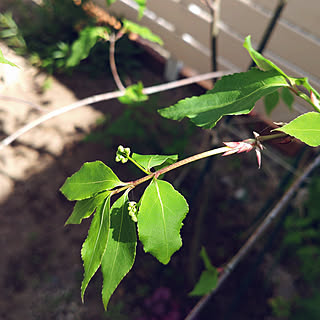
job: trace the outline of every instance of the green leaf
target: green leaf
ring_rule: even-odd
[[[316,147],[320,145],[320,113],[314,112],[310,112],[302,115],[293,120],[289,123],[280,128],[278,128],[275,130],[284,132],[292,136],[313,147]]]
[[[138,4],[139,8],[138,13],[138,18],[141,19],[143,15],[144,11],[146,7],[146,0],[133,0]]]
[[[215,88],[202,96],[189,98],[180,101],[175,105],[168,108],[161,109],[158,111],[163,117],[175,120],[180,120],[186,117],[190,118],[197,126],[208,128],[213,128],[223,115],[236,115],[249,113],[252,109],[257,100],[264,96],[269,94],[275,91],[279,88],[288,86],[286,79],[273,70],[269,71],[262,71],[254,68],[246,72],[229,75],[224,77],[216,83]]]
[[[138,35],[142,38],[158,44],[163,45],[163,41],[157,36],[151,32],[149,28],[141,26],[131,21],[124,19],[122,20],[123,24],[123,27],[128,31]]]
[[[2,52],[0,48],[0,63],[5,64],[7,64],[14,67],[18,67],[19,68],[17,65],[11,62],[5,58],[4,57]]]
[[[200,255],[204,263],[206,269],[209,270],[214,270],[216,269],[212,264],[208,255],[205,248],[203,247],[202,246],[200,253]]]
[[[254,50],[251,44],[251,37],[250,35],[245,38],[245,41],[243,45],[243,46],[248,52],[253,60],[260,69],[264,71],[274,70],[275,71],[281,75],[288,79],[292,79],[284,73],[281,69],[272,62],[264,57],[258,52]]]
[[[111,217],[110,230],[108,237],[106,250],[103,256],[101,264],[101,269],[103,276],[103,284],[102,297],[104,306],[106,310],[111,296],[125,275],[129,272],[133,265],[135,259],[137,239],[136,234],[136,226],[129,215],[128,210],[128,194],[124,193],[112,206],[110,216]]]
[[[188,294],[191,296],[202,296],[209,293],[210,292],[215,288],[216,288],[218,281],[218,272],[216,268],[212,265],[210,260],[204,247],[201,249],[200,256],[201,256],[205,266],[206,270],[202,272],[202,273],[199,280],[192,291]]]
[[[217,286],[218,280],[218,273],[216,269],[212,270],[206,270],[202,272],[199,280],[196,284],[194,288],[189,294],[191,296],[202,296],[209,293]]]
[[[279,95],[278,91],[274,91],[274,92],[270,94],[265,96],[264,99],[265,109],[267,114],[270,115],[273,110],[277,105],[278,104],[280,95]]]
[[[72,45],[71,50],[71,54],[66,63],[66,67],[73,67],[79,64],[81,60],[87,58],[90,52],[90,51],[100,38],[108,40],[108,28],[104,27],[93,27],[89,26],[80,31],[79,37]]]
[[[118,100],[122,103],[127,104],[131,104],[148,100],[148,96],[144,94],[143,95],[142,89],[143,91],[143,85],[140,81],[138,84],[134,84],[126,88],[125,93],[124,95],[118,98]]]
[[[138,216],[138,223],[139,239],[143,244],[145,252],[149,252],[158,259],[161,263],[166,264],[170,261],[172,254],[178,250],[182,245],[182,241],[180,235],[180,230],[182,226],[182,222],[188,211],[188,204],[182,195],[174,189],[172,185],[165,181],[154,179],[146,189],[140,201],[140,206]]]
[[[108,6],[112,4],[118,0],[106,0]]]
[[[88,236],[85,241],[82,248],[81,253],[82,258],[84,263],[84,278],[82,282],[81,289],[81,296],[84,301],[84,294],[89,282],[101,264],[102,258],[104,254],[106,249],[108,236],[109,232],[110,222],[110,196],[108,196],[102,204],[98,207],[96,212],[92,220],[91,225],[89,229]]]
[[[72,224],[80,224],[82,221],[82,219],[88,218],[110,193],[109,191],[105,191],[91,198],[77,201],[75,205],[72,213],[66,222],[65,225]]]
[[[175,162],[178,160],[178,155],[144,155],[133,153],[132,158],[139,164],[148,171],[150,171],[150,169],[154,168],[158,170]]]
[[[60,189],[60,190],[66,197],[69,201],[76,200],[81,200],[89,198],[102,191],[110,190],[117,186],[124,185],[113,172],[110,168],[100,161],[93,162],[87,162],[74,174],[71,177],[67,178],[64,184]]]
[[[282,87],[281,93],[281,97],[282,99],[286,104],[289,108],[291,110],[292,110],[292,106],[294,101],[294,97],[290,90],[286,87],[284,87],[283,89]]]

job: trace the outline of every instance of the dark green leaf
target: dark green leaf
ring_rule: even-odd
[[[282,127],[275,130],[284,132],[291,136],[295,137],[307,144],[311,146],[315,147],[320,145],[320,113],[314,112],[309,112],[298,117]]]
[[[213,266],[210,260],[204,247],[202,247],[200,254],[201,257],[204,263],[206,270],[202,272],[202,273],[199,280],[192,291],[189,295],[194,296],[201,296],[206,294],[210,292],[217,286],[218,280],[218,273],[217,269]]]
[[[270,115],[273,110],[277,105],[279,101],[279,95],[278,91],[274,91],[274,92],[270,94],[265,96],[264,99],[265,109],[267,114]]]
[[[101,262],[101,269],[103,276],[103,285],[102,296],[104,305],[106,309],[111,296],[125,275],[129,272],[133,265],[135,259],[137,239],[136,236],[136,226],[129,215],[128,210],[128,196],[126,192],[112,205],[110,216],[111,216],[110,231],[108,235],[107,246]]]
[[[292,110],[292,106],[294,101],[294,97],[290,90],[286,87],[284,87],[283,89],[282,87],[281,93],[281,97],[282,99],[286,104],[289,108],[291,110]]]
[[[80,224],[82,221],[82,219],[88,218],[110,193],[109,191],[105,191],[105,192],[100,193],[95,196],[91,198],[77,201],[74,207],[73,211],[71,215],[68,219],[65,224]]]
[[[89,198],[102,191],[110,190],[117,186],[124,185],[113,172],[110,168],[100,161],[96,161],[94,162],[88,162],[83,165],[78,171],[66,180],[60,191],[65,195],[68,200],[81,200]]]
[[[191,296],[202,296],[211,292],[217,286],[218,280],[218,273],[216,269],[212,270],[207,270],[203,271],[198,282],[196,284],[194,288],[189,294]]]
[[[275,91],[279,88],[288,86],[286,79],[273,70],[269,71],[262,71],[254,68],[246,72],[226,76],[217,82],[215,88],[204,95],[197,97],[188,98],[180,101],[175,105],[158,111],[163,117],[175,120],[180,120],[186,117],[190,118],[197,126],[208,128],[212,128],[223,115],[236,115],[249,113],[252,109],[257,100],[264,96],[269,94]]]
[[[154,168],[157,170],[165,166],[167,166],[177,161],[178,159],[178,155],[142,155],[134,153],[133,152],[132,157],[134,160],[148,171],[150,171],[150,169]]]
[[[18,67],[19,68],[17,65],[11,62],[5,58],[4,57],[2,52],[0,48],[0,63],[5,64],[7,64],[14,67]]]
[[[172,185],[165,181],[154,179],[146,189],[141,199],[138,216],[138,223],[139,239],[143,244],[145,252],[149,252],[158,259],[161,263],[166,264],[170,261],[172,254],[180,248],[182,244],[182,241],[180,235],[180,230],[182,226],[182,222],[188,211],[188,204],[182,195],[174,189]]]
[[[135,84],[130,86],[126,88],[124,96],[119,97],[118,100],[122,103],[127,104],[131,104],[148,100],[148,96],[144,94],[143,95],[142,89],[143,91],[143,85],[140,81],[138,84]]]
[[[133,33],[138,35],[142,38],[152,42],[157,43],[161,45],[163,44],[163,41],[157,36],[151,32],[149,28],[141,26],[131,21],[124,19],[123,20],[123,25],[126,30]]]
[[[292,79],[284,73],[281,69],[272,62],[264,57],[258,52],[254,50],[251,44],[251,35],[247,36],[243,45],[245,49],[247,49],[251,57],[256,64],[261,70],[266,71],[273,70],[288,79]]]
[[[212,264],[208,255],[204,247],[202,247],[200,253],[200,255],[204,263],[206,269],[209,270],[215,270],[215,268]]]
[[[100,38],[108,40],[108,29],[105,27],[93,27],[89,26],[80,31],[79,37],[72,45],[71,50],[71,54],[66,63],[66,67],[73,67],[79,64],[81,60],[87,58],[90,52],[90,51]]]
[[[92,220],[91,225],[89,229],[88,236],[85,241],[82,248],[81,253],[82,258],[84,263],[84,278],[82,282],[81,289],[81,293],[82,301],[84,298],[84,294],[89,282],[101,264],[102,258],[106,249],[109,232],[110,224],[110,195],[104,201],[98,208]]]

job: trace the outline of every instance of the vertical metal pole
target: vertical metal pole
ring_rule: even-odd
[[[282,12],[286,5],[288,1],[289,0],[279,0],[278,4],[270,21],[267,27],[259,44],[257,51],[260,53],[262,53],[266,46],[276,25],[277,22],[280,17]],[[252,62],[249,68],[253,67],[256,65],[254,64],[256,63]]]

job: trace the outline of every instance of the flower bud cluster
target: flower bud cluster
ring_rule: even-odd
[[[137,222],[138,220],[136,215],[137,211],[137,203],[133,201],[129,201],[131,202],[128,202],[128,212],[132,220],[132,221]]]
[[[130,148],[124,148],[121,144],[118,148],[116,155],[115,161],[118,162],[126,163],[128,161],[128,157],[129,157],[131,152]]]

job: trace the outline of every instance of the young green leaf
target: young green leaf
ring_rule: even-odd
[[[111,220],[110,225],[110,230],[108,235],[107,246],[101,262],[101,269],[103,276],[103,282],[102,297],[104,306],[106,310],[111,296],[125,275],[129,272],[133,265],[135,259],[137,239],[136,234],[136,226],[129,215],[128,210],[128,194],[124,193],[112,206],[110,216]]]
[[[102,38],[103,39],[108,40],[108,28],[104,27],[100,27],[94,26],[96,27],[89,26],[80,31],[79,37],[72,45],[71,50],[71,54],[66,63],[66,67],[73,67],[79,64],[81,60],[87,58],[91,50],[98,40]]]
[[[122,103],[127,104],[131,104],[148,100],[148,96],[144,94],[143,95],[142,89],[143,91],[143,84],[140,82],[136,84],[134,84],[126,88],[125,93],[124,95],[118,98],[118,100]]]
[[[282,99],[289,108],[291,110],[292,110],[292,106],[294,101],[294,97],[290,90],[286,87],[284,87],[283,89],[282,87],[281,93],[281,97]]]
[[[264,99],[265,109],[267,114],[270,115],[273,110],[277,105],[278,104],[280,95],[279,95],[278,91],[274,91],[274,92],[270,94],[265,96]]]
[[[158,259],[161,263],[166,264],[170,261],[171,255],[181,247],[182,243],[180,235],[180,230],[182,226],[182,222],[188,211],[188,205],[185,199],[180,193],[175,190],[171,184],[165,181],[154,179],[146,189],[141,199],[138,217],[138,223],[139,239],[143,244],[145,252],[149,252]]]
[[[163,45],[163,41],[159,37],[152,33],[150,29],[146,27],[141,26],[133,22],[126,19],[124,19],[122,20],[123,24],[123,27],[128,31],[138,35],[142,38],[152,42],[157,43],[161,45]]]
[[[139,19],[142,18],[144,11],[146,7],[146,0],[134,0],[138,5],[139,7],[139,11],[138,9],[139,14],[138,15]]]
[[[95,196],[88,199],[81,200],[77,201],[75,205],[72,213],[66,222],[65,225],[72,224],[80,224],[82,221],[82,219],[88,218],[110,193],[110,191],[106,191],[101,193],[100,193]]]
[[[254,105],[260,98],[273,92],[282,87],[287,87],[288,85],[284,77],[280,76],[275,70],[267,71],[262,71],[254,68],[246,72],[234,74],[222,77],[216,84],[215,88],[202,96],[189,98],[179,101],[176,105],[166,108],[157,111],[164,117],[175,120],[180,120],[186,117],[190,118],[197,126],[208,128],[213,128],[223,115],[232,115],[247,114],[253,109]]]
[[[212,265],[210,260],[204,247],[201,250],[200,255],[204,263],[206,270],[202,272],[202,273],[199,280],[196,284],[193,290],[188,294],[191,296],[202,296],[210,292],[217,286],[218,280],[218,272],[216,268]]]
[[[308,112],[296,118],[289,123],[280,128],[275,129],[278,131],[281,131],[286,133],[297,138],[307,144],[313,147],[316,147],[320,145],[320,113],[314,112]]]
[[[89,229],[88,236],[85,241],[82,248],[81,253],[82,258],[84,263],[84,278],[82,282],[81,289],[81,296],[84,301],[84,294],[89,282],[101,264],[102,258],[106,249],[109,232],[110,222],[110,195],[104,201],[98,208],[92,220],[91,225]]]
[[[142,155],[134,153],[133,152],[132,157],[138,164],[139,164],[148,171],[150,171],[150,169],[154,168],[157,170],[161,169],[162,167],[167,166],[177,161],[178,159],[178,155]]]
[[[110,168],[100,161],[93,162],[87,162],[74,174],[71,177],[67,178],[64,184],[60,189],[60,190],[66,197],[69,201],[76,200],[81,200],[89,198],[102,191],[110,190],[117,186],[124,185],[113,172]]]
[[[14,67],[18,67],[19,68],[17,65],[11,62],[5,58],[0,48],[0,63],[5,64],[7,64]]]
[[[274,63],[267,59],[258,52],[254,50],[251,44],[251,37],[250,35],[245,38],[245,41],[243,45],[243,46],[248,52],[253,60],[260,69],[264,71],[274,70],[275,71],[286,78],[290,80],[291,78],[288,76],[277,66]]]
[[[106,0],[108,6],[117,1],[118,0]]]

